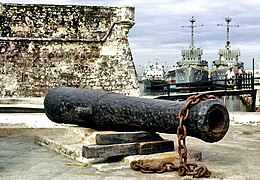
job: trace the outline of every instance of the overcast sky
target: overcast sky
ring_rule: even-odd
[[[217,0],[219,1],[211,0],[86,0],[82,1],[78,0],[24,0],[2,0],[3,3],[30,3],[51,4],[69,4],[90,5],[131,6],[135,7],[135,24],[129,32],[129,40],[134,60],[136,66],[144,66],[148,65],[148,61],[154,62],[156,56],[161,63],[165,63],[169,67],[175,65],[176,61],[180,60],[180,53],[181,49],[190,47],[190,28],[184,27],[190,25],[189,19],[193,16],[196,18],[196,25],[194,38],[195,46],[203,49],[203,59],[208,60],[210,65],[212,61],[218,59],[218,49],[225,47],[226,33],[226,26],[217,26],[217,24],[226,24],[225,19],[228,16],[232,18],[231,26],[239,24],[239,27],[231,27],[230,34],[231,47],[240,49],[241,53],[241,59],[246,65],[246,69],[252,69],[252,58],[255,58],[255,66],[259,68],[260,50],[260,0]],[[202,24],[204,26],[198,26]]]

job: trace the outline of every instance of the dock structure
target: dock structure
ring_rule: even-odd
[[[193,95],[201,94],[204,93],[216,96],[216,97],[233,96],[239,95],[243,95],[247,94],[251,96],[252,100],[248,101],[247,101],[249,105],[251,110],[249,111],[254,111],[258,109],[260,104],[260,89],[249,90],[247,89],[243,89],[237,90],[224,90],[206,91],[196,92],[182,93],[166,95],[163,95],[155,97],[155,99],[161,99],[174,101],[179,100],[185,100],[189,97]]]
[[[257,90],[256,89],[254,90],[242,89],[240,90],[237,89],[233,90],[222,90],[206,91],[196,92],[182,93],[167,95],[157,96],[155,99],[175,100],[184,100],[193,95],[202,94],[202,93],[211,94],[215,96],[221,97],[224,96],[240,95],[245,94],[249,94],[256,95]]]
[[[260,111],[260,86],[257,86],[256,89],[256,98],[255,105],[256,109],[259,109]]]
[[[250,102],[252,109],[252,111],[260,106],[260,87],[258,81],[260,78],[258,77],[254,77],[253,74],[244,74],[242,80],[241,88],[238,88],[237,83],[238,83],[237,78],[234,81],[236,82],[232,85],[228,85],[227,80],[221,80],[225,82],[219,84],[215,82],[217,81],[198,82],[194,83],[168,83],[164,89],[165,95],[161,95],[154,98],[156,99],[160,99],[169,100],[175,101],[176,100],[185,100],[189,97],[193,95],[195,95],[203,93],[210,94],[219,97],[228,96],[243,95],[247,94],[251,96],[253,98]]]

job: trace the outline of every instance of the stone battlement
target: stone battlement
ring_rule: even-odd
[[[0,78],[1,82],[0,89],[0,97],[44,97],[49,90],[62,85],[84,88],[101,89],[101,90],[118,92],[127,95],[139,95],[139,86],[131,52],[128,41],[128,32],[134,24],[134,7],[128,7],[87,6],[69,5],[54,5],[32,4],[0,4]]]

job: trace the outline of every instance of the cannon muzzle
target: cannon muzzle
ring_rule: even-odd
[[[106,92],[97,90],[73,88],[69,87],[59,87],[49,91],[44,100],[44,104],[47,117],[51,120],[57,123],[75,124],[82,126],[99,130],[108,130],[125,132],[134,131],[143,131],[175,134],[179,125],[178,113],[184,106],[186,102],[180,101],[172,101],[131,97],[111,92]],[[222,139],[227,132],[229,127],[229,115],[225,106],[218,99],[209,99],[200,102],[192,107],[188,117],[184,122],[187,129],[187,135],[195,137],[207,142],[216,142]]]

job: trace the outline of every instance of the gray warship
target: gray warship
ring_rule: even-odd
[[[198,26],[194,25],[195,21],[196,21],[194,17],[192,16],[190,20],[191,24],[192,25],[188,26],[191,30],[191,39],[190,48],[181,50],[181,55],[182,59],[176,63],[176,83],[186,83],[182,85],[178,85],[178,87],[183,86],[194,86],[196,82],[207,82],[208,80],[208,63],[206,60],[202,60],[203,50],[204,49],[195,47],[194,42],[194,27]]]
[[[227,28],[226,39],[226,44],[224,49],[219,49],[218,56],[219,54],[219,59],[212,62],[212,69],[210,75],[212,81],[216,84],[222,84],[226,83],[224,81],[226,77],[226,71],[231,68],[233,68],[234,72],[236,73],[237,68],[239,67],[243,70],[242,71],[244,70],[244,63],[238,59],[240,59],[240,50],[238,49],[231,49],[230,42],[230,27],[239,27],[239,25],[230,25],[230,23],[232,19],[230,17],[226,17],[225,20],[227,24],[223,26],[226,26]],[[218,24],[218,26],[222,26],[222,24]]]

